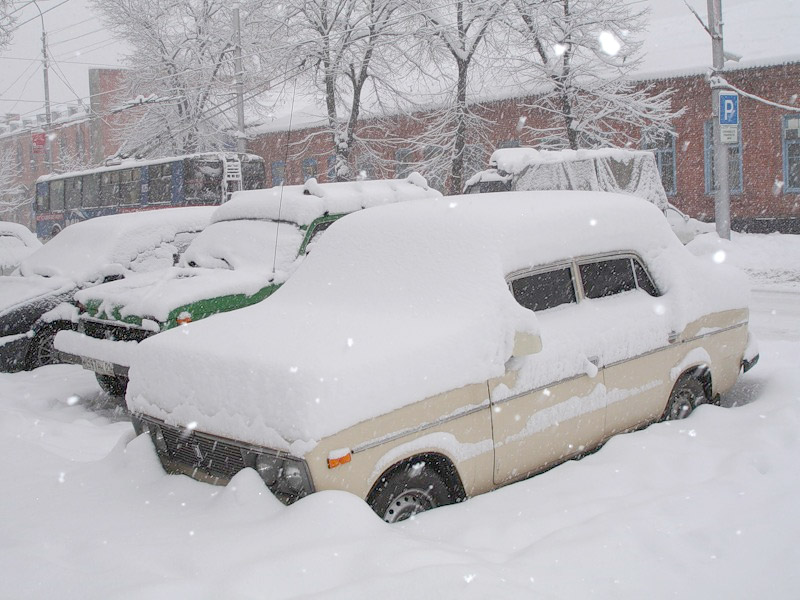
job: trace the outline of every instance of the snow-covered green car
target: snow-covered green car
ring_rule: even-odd
[[[112,395],[125,395],[131,354],[141,341],[157,333],[216,314],[248,306],[266,299],[287,280],[311,248],[317,235],[344,215],[372,206],[407,200],[442,196],[439,192],[429,187],[422,176],[414,173],[405,179],[318,184],[313,178],[304,185],[238,192],[229,201],[215,210],[210,225],[189,245],[177,266],[97,286],[75,294],[81,310],[78,331],[61,332],[54,344],[65,361],[79,364],[95,372],[102,388]]]

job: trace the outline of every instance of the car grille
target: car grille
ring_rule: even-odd
[[[154,334],[155,332],[133,326],[128,326],[120,325],[109,322],[105,322],[86,319],[82,321],[83,332],[87,335],[94,338],[121,341],[133,341],[140,342]]]
[[[161,430],[166,446],[166,458],[188,467],[200,470],[214,477],[230,478],[246,466],[240,447],[201,433],[160,423],[151,423],[151,436],[155,436],[156,426]],[[159,454],[164,454],[163,450],[159,449]]]

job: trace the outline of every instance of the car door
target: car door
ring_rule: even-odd
[[[664,360],[663,351],[668,345],[667,308],[659,297],[659,293],[648,273],[641,258],[632,253],[620,253],[579,261],[578,268],[583,290],[584,304],[593,309],[606,324],[604,335],[606,344],[601,354],[607,398],[605,433],[607,437],[657,419],[663,412],[669,385],[669,368],[674,363]]]
[[[537,313],[542,343],[542,351],[524,359],[513,359],[508,362],[506,375],[489,381],[495,454],[494,483],[500,484],[520,479],[545,469],[597,445],[604,437],[605,393],[602,370],[596,364],[600,341],[596,336],[586,335],[586,330],[593,327],[593,316],[580,306],[574,263],[568,262],[529,272],[517,273],[509,278],[509,287],[519,303]]]

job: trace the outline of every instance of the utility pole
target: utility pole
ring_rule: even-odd
[[[46,33],[43,14],[36,1],[33,2],[40,14],[42,29],[42,55],[44,83],[45,103],[45,159],[48,171],[52,171],[51,134],[52,125],[50,104],[48,70],[48,57],[47,50]]]
[[[245,124],[244,114],[243,81],[243,74],[241,44],[240,6],[238,1],[233,4],[233,15],[235,35],[235,59],[234,64],[235,68],[237,107],[238,135],[237,138],[237,152],[243,155],[246,151]]]
[[[712,39],[713,66],[712,89],[712,117],[714,160],[714,176],[712,183],[716,182],[717,188],[715,199],[715,213],[716,231],[720,237],[729,240],[731,223],[730,211],[728,147],[722,140],[720,120],[720,88],[715,84],[716,76],[720,75],[724,68],[723,31],[721,0],[707,0],[708,16],[708,31]]]

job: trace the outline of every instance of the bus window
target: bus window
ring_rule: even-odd
[[[103,206],[116,206],[119,202],[120,187],[119,180],[119,171],[111,171],[103,173],[101,178]]]
[[[139,203],[141,194],[140,173],[138,168],[118,171],[119,178],[120,204],[126,205],[130,205]]]
[[[40,213],[45,212],[49,210],[49,186],[47,182],[36,183],[36,211]]]
[[[223,169],[221,160],[206,160],[186,159],[185,164],[184,197],[184,203],[218,204],[223,201],[222,174]]]
[[[77,209],[81,207],[82,186],[82,182],[81,178],[75,177],[64,179],[66,208],[69,209]]]
[[[169,203],[171,200],[171,194],[172,166],[170,163],[161,163],[163,164],[151,165],[149,168],[149,200],[150,204]]]
[[[54,211],[64,211],[64,180],[54,180],[50,182],[50,209]]]
[[[82,206],[87,207],[97,207],[101,205],[101,200],[99,192],[99,174],[93,174],[82,176],[83,199]]]
[[[243,190],[263,189],[266,185],[266,178],[264,164],[262,161],[242,161]]]

